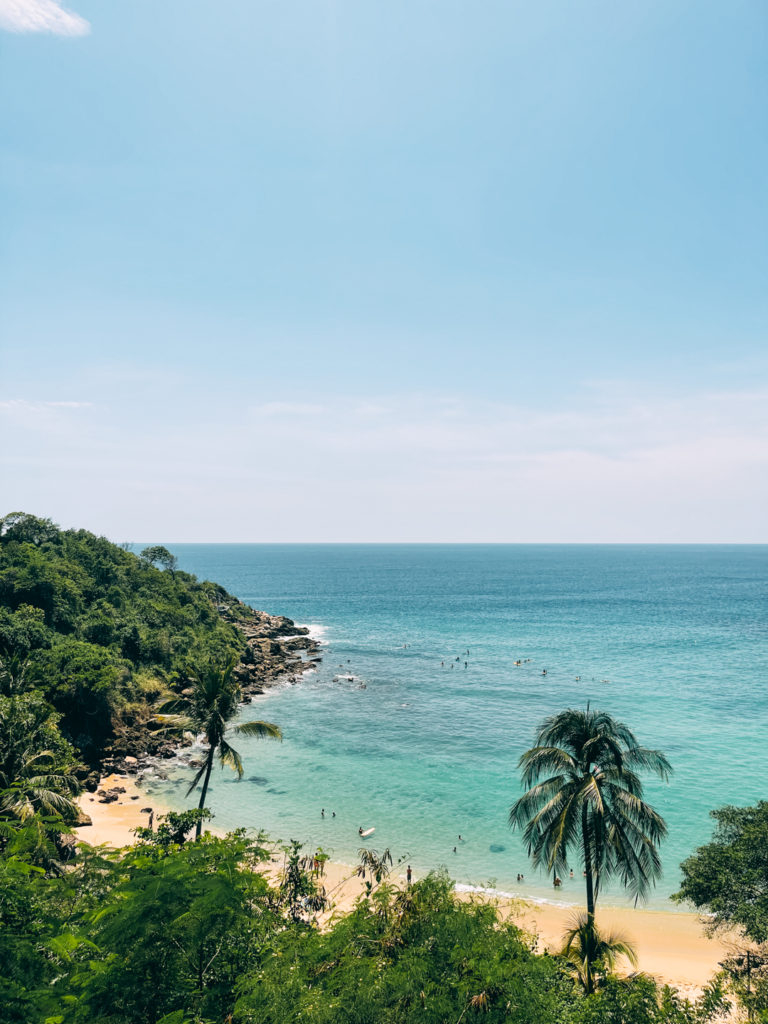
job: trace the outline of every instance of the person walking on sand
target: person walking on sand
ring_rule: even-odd
[[[412,870],[409,864],[407,867],[406,877],[407,885],[411,886],[412,878]]]

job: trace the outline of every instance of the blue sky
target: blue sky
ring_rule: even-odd
[[[23,509],[122,539],[285,541],[767,541],[768,472],[767,125],[768,12],[763,0],[516,3],[227,0],[223,3],[81,0],[68,12],[53,0],[0,0],[0,183],[3,209],[0,257],[0,414],[3,510]]]

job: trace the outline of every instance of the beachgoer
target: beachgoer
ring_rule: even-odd
[[[325,814],[324,808],[322,808],[321,811],[321,817],[324,818]]]
[[[410,885],[412,881],[412,870],[410,865],[408,865],[407,868],[406,876],[407,884]]]
[[[547,670],[546,668],[542,670],[542,675],[547,675]]]
[[[363,831],[363,829],[361,825],[359,828],[359,835],[362,835]]]
[[[553,883],[555,888],[558,888],[562,886],[562,880],[558,877],[560,876],[556,876]]]
[[[336,816],[336,814],[334,810],[332,813],[332,817],[335,818]]]
[[[573,879],[574,877],[574,873],[573,869],[570,869],[570,878]]]
[[[458,847],[454,846],[453,851],[455,853],[457,853],[457,848]]]
[[[463,841],[461,834],[458,835],[458,840],[461,841]]]

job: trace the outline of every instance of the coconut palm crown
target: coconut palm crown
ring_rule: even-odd
[[[222,669],[213,664],[192,667],[188,670],[192,682],[191,691],[165,704],[161,710],[170,713],[159,716],[167,725],[178,730],[190,731],[202,736],[208,748],[204,762],[197,772],[187,791],[187,796],[203,781],[198,808],[204,808],[214,758],[217,754],[221,764],[233,768],[241,778],[243,771],[241,755],[227,741],[226,736],[231,719],[235,717],[241,697],[240,687],[234,675],[235,659],[231,659]],[[278,726],[265,721],[251,721],[234,726],[231,732],[247,737],[281,739],[282,735]],[[196,838],[200,836],[202,821],[197,821]]]
[[[640,772],[650,772],[667,781],[672,769],[663,753],[640,746],[630,728],[606,713],[589,709],[567,709],[543,721],[534,746],[520,757],[519,765],[523,786],[530,788],[510,808],[509,825],[521,829],[534,866],[565,874],[571,850],[579,856],[585,870],[587,913],[591,919],[603,880],[616,876],[636,900],[645,898],[662,871],[657,847],[667,832],[664,820],[644,799]]]
[[[635,968],[639,964],[635,947],[623,936],[613,933],[604,933],[598,930],[593,918],[586,914],[578,914],[573,919],[570,927],[564,935],[564,943],[561,954],[571,966],[572,971],[587,995],[593,993],[606,976],[613,973],[620,958],[625,957]]]

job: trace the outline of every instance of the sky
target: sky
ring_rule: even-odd
[[[763,0],[536,0],[406,0],[71,0],[0,0],[0,514],[19,509],[122,541],[385,542],[768,542],[768,8]]]

